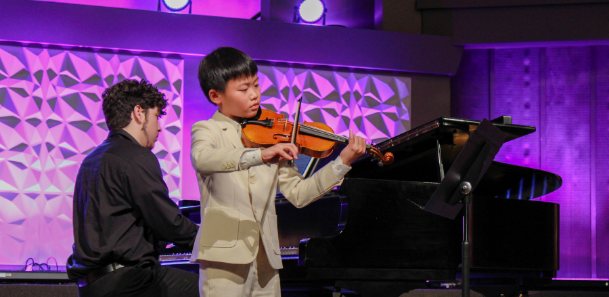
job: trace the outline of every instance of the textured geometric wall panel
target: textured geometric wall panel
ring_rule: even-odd
[[[323,122],[332,128],[336,134],[348,136],[350,129],[366,139],[375,143],[397,135],[410,129],[411,81],[409,77],[357,73],[344,71],[336,71],[279,66],[261,66],[259,76],[262,95],[262,107],[287,115],[292,120],[298,98],[302,96],[301,121],[312,122]]]
[[[46,262],[49,257],[54,257],[61,266],[71,251],[72,237],[72,197],[75,179],[80,163],[87,153],[104,140],[108,134],[101,106],[101,94],[105,88],[126,78],[146,79],[159,88],[170,102],[161,123],[163,130],[153,151],[158,155],[172,198],[180,198],[180,179],[181,173],[183,61],[175,59],[36,47],[0,45],[0,247],[0,264],[22,265],[29,256],[37,262]]]
[[[537,132],[507,144],[501,150],[496,159],[511,163],[546,170],[560,175],[563,180],[562,188],[540,199],[560,203],[560,264],[559,277],[593,278],[609,278],[609,270],[609,189],[609,126],[607,122],[609,115],[609,46],[575,46],[570,47],[551,47],[473,50],[467,50],[460,71],[454,81],[456,90],[453,94],[453,115],[477,119],[491,118],[501,115],[512,115],[514,123],[536,126]]]

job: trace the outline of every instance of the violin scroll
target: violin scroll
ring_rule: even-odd
[[[394,156],[393,153],[389,152],[381,153],[381,151],[377,148],[373,146],[371,146],[367,149],[368,153],[372,156],[372,158],[378,161],[378,165],[381,166],[392,164],[394,160]]]

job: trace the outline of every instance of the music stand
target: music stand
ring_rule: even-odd
[[[462,249],[462,296],[469,297],[469,289],[470,249],[469,242],[471,207],[471,199],[472,193],[484,175],[503,143],[508,140],[508,135],[493,125],[487,120],[483,120],[475,131],[470,136],[468,140],[453,162],[440,184],[424,207],[424,210],[447,218],[454,219],[464,205],[464,219]]]

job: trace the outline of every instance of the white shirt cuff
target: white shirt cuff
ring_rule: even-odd
[[[351,168],[351,166],[345,165],[339,155],[333,162],[332,161],[331,167],[335,175],[343,177]]]
[[[261,155],[261,150],[259,149],[250,149],[252,150],[247,150],[241,155],[239,163],[239,168],[243,170],[245,170],[253,166],[256,166],[264,164],[263,163]]]

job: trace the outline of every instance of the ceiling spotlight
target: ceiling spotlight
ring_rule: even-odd
[[[173,12],[178,12],[183,10],[187,7],[189,7],[189,13],[193,12],[192,11],[192,1],[190,0],[158,0],[158,5],[157,10],[160,11],[161,5],[161,1],[165,7],[169,10]]]
[[[327,10],[323,1],[321,0],[302,0],[299,5],[295,6],[295,11],[294,22],[300,23],[301,22],[311,24],[319,22],[321,20],[322,24],[325,25],[325,19]]]

